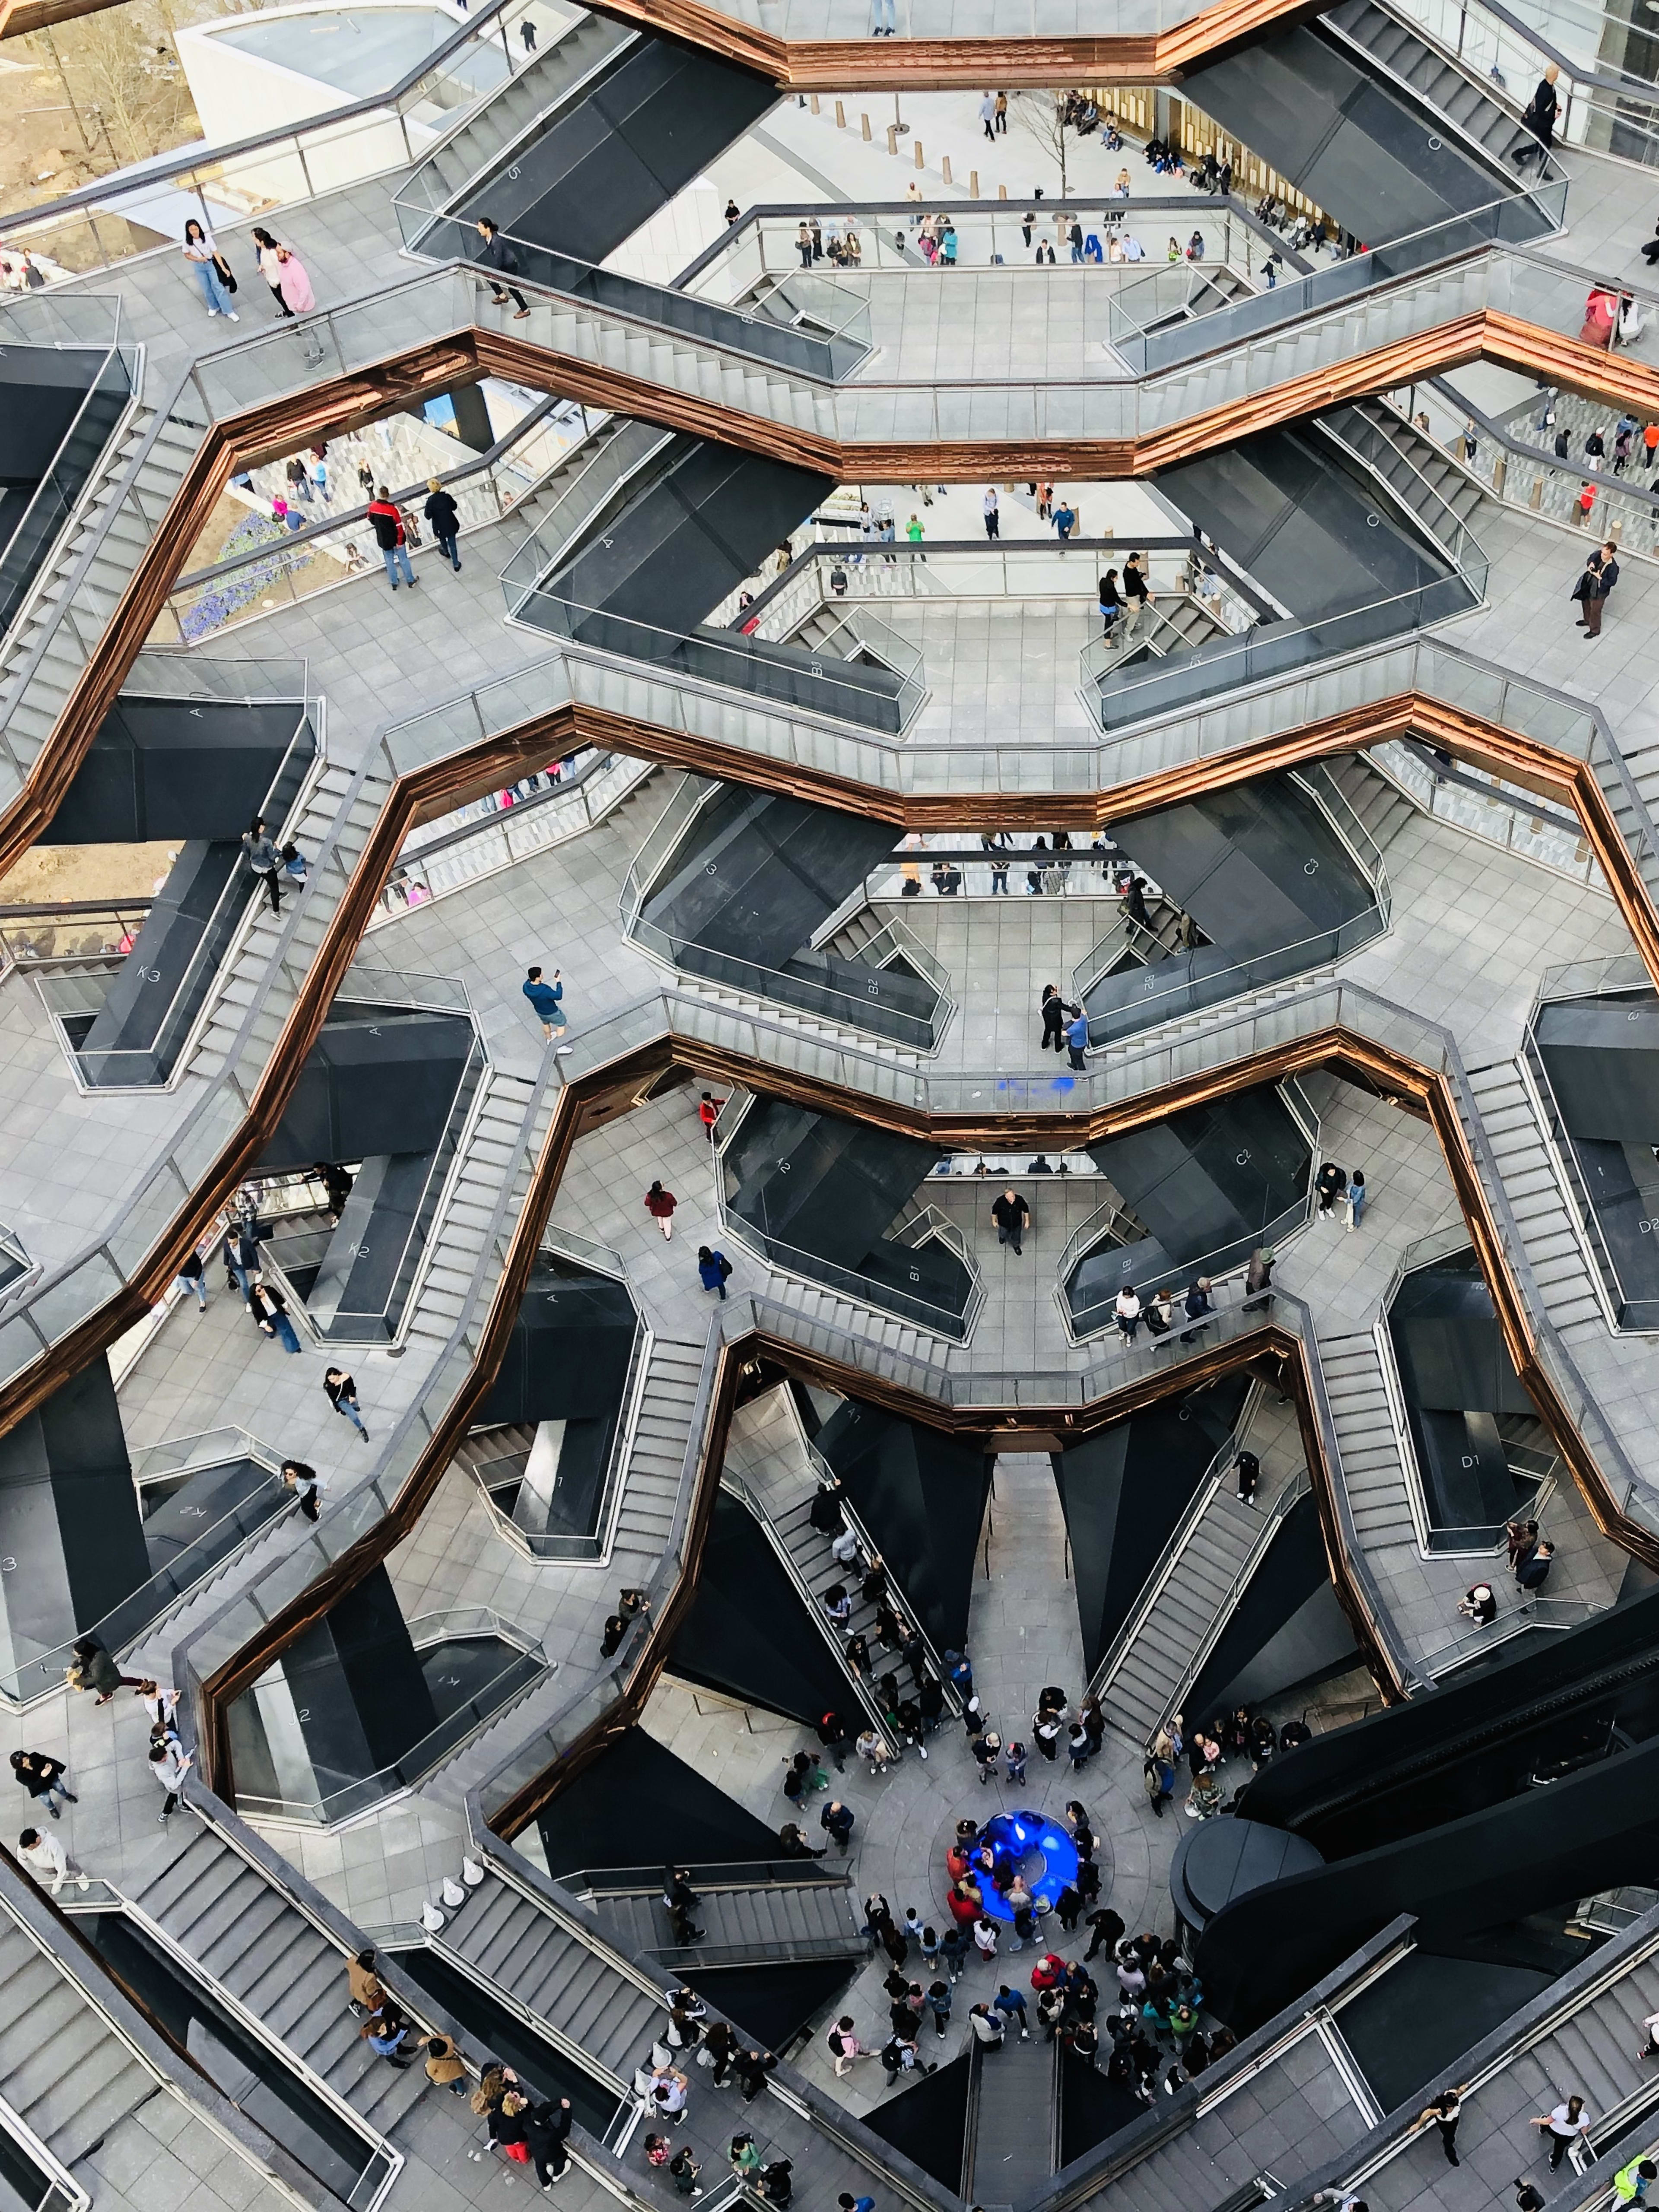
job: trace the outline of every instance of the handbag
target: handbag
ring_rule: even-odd
[[[216,253],[213,258],[213,264],[221,283],[227,293],[234,295],[238,291],[237,279],[223,255]]]

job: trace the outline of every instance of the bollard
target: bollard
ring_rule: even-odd
[[[915,167],[921,171],[925,166],[922,144],[918,137],[914,143],[915,149]]]
[[[979,174],[976,169],[970,170],[969,190],[969,198],[975,201],[980,198]]]
[[[872,137],[872,125],[867,113],[860,113],[861,137],[865,143],[871,143]]]
[[[951,157],[947,155],[942,158],[941,166],[941,172],[944,183],[948,185],[953,182]]]
[[[809,104],[810,112],[815,115],[821,113],[821,106],[819,96],[815,93],[810,96]]]
[[[890,155],[897,155],[897,136],[896,125],[889,125],[886,128],[887,148]]]
[[[844,128],[846,122],[844,103],[838,98],[836,102],[835,118],[837,128]]]
[[[1006,201],[1008,195],[1007,186],[1004,184],[998,186],[998,197],[1000,200]]]

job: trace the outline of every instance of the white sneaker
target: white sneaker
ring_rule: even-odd
[[[227,311],[228,319],[234,322],[238,322],[240,318],[237,313],[234,311]]]

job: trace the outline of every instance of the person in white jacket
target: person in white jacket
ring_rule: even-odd
[[[89,1887],[89,1878],[78,1867],[71,1864],[60,1842],[50,1832],[27,1827],[19,1836],[18,1856],[37,1877],[49,1880],[52,1894],[58,1894],[65,1879],[75,1881],[83,1893]]]
[[[192,1762],[190,1755],[181,1751],[175,1739],[156,1742],[152,1746],[149,1755],[151,1771],[158,1784],[167,1794],[159,1820],[163,1825],[176,1808],[180,1788],[185,1776]]]

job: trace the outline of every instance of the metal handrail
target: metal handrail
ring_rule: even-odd
[[[1547,1121],[1540,1122],[1540,1132],[1565,1170],[1567,1191],[1594,1261],[1605,1311],[1614,1334],[1637,1333],[1659,1326],[1659,1301],[1629,1297],[1565,1116],[1556,1097],[1547,1064],[1535,1036],[1535,1010],[1522,1047],[1522,1064],[1534,1087]],[[1652,1311],[1652,1320],[1638,1318],[1645,1309]],[[1626,1313],[1638,1317],[1627,1322]]]
[[[402,106],[441,76],[441,65],[465,48],[494,43],[479,36],[493,28],[519,0],[487,0],[400,79],[382,91],[340,105],[299,123],[279,125],[206,151],[193,148],[145,163],[142,176],[131,181],[132,190],[149,191],[161,184],[204,170],[220,170],[242,158],[285,143],[312,139],[321,144],[343,125],[367,116],[385,117],[388,110],[398,111],[404,129],[405,159],[412,159]],[[40,204],[0,213],[0,230],[10,236],[28,227],[83,210],[95,212],[123,188],[120,180],[106,178]],[[510,83],[515,72],[512,53],[503,33],[502,50]],[[496,84],[478,94],[475,106],[489,100],[501,87]],[[450,129],[458,127],[472,110],[464,109]],[[203,199],[204,220],[210,214]]]
[[[101,1616],[54,1648],[13,1667],[0,1678],[0,1701],[13,1711],[23,1711],[60,1689],[78,1640],[91,1636],[113,1654],[129,1649],[154,1627],[155,1623],[227,1563],[227,1553],[204,1560],[203,1555],[232,1523],[244,1523],[257,1504],[265,1501],[270,1507],[241,1531],[244,1540],[265,1531],[296,1510],[297,1502],[281,1480],[279,1455],[241,1430],[227,1428],[183,1441],[201,1443],[216,1436],[227,1440],[220,1459],[248,1458],[266,1469],[269,1480],[198,1533],[173,1558]],[[198,1468],[216,1464],[212,1459],[200,1459]],[[135,1486],[145,1479],[134,1471]]]
[[[751,1482],[732,1467],[722,1467],[720,1476],[720,1489],[741,1502],[760,1527],[787,1578],[832,1653],[872,1732],[879,1737],[896,1760],[902,1753],[869,1680],[847,1662],[842,1640],[802,1572],[766,1504]]]
[[[269,557],[275,552],[303,549],[331,530],[358,526],[368,518],[368,503],[329,512],[296,531],[287,532],[282,539],[179,576],[172,586],[169,596],[204,585]],[[542,397],[486,450],[471,453],[454,467],[439,473],[437,482],[443,487],[466,481],[489,469],[522,443],[568,402],[556,393]],[[429,479],[423,477],[418,483],[392,489],[390,498],[400,506],[427,490]],[[527,499],[568,456],[568,447],[524,491]]]
[[[1206,1472],[1155,1561],[1142,1580],[1140,1595],[1098,1661],[1087,1685],[1087,1695],[1102,1699],[1127,1653],[1148,1622],[1175,1565],[1206,1513],[1243,1445],[1243,1437],[1257,1410],[1263,1389],[1259,1380],[1252,1380],[1239,1416],[1229,1435],[1217,1449]]]
[[[904,1319],[938,1335],[959,1342],[966,1340],[985,1299],[984,1285],[978,1269],[959,1241],[957,1248],[943,1232],[932,1230],[918,1242],[935,1237],[954,1251],[968,1270],[969,1299],[961,1316],[805,1250],[762,1230],[732,1211],[723,1189],[716,1189],[722,1228],[754,1255],[805,1281],[828,1289],[854,1303]],[[884,1240],[897,1246],[899,1238]]]
[[[1558,1632],[1579,1626],[1608,1607],[1579,1601],[1545,1597],[1522,1597],[1516,1606],[1501,1612],[1492,1622],[1475,1627],[1426,1648],[1419,1656],[1417,1665],[1431,1680],[1437,1680],[1457,1666],[1534,1628]]]
[[[683,1868],[694,1887],[726,1890],[781,1886],[849,1888],[851,1881],[847,1873],[830,1870],[817,1862],[791,1859],[735,1861],[692,1864],[675,1859],[673,1865]],[[586,1891],[607,1896],[662,1894],[666,1862],[654,1866],[586,1869],[561,1873],[553,1878],[578,1895]]]
[[[118,363],[125,380],[120,413],[99,446],[99,453],[108,453],[132,409],[143,351],[139,347],[123,348],[120,339],[122,301],[118,294],[109,299],[110,328],[102,358],[22,513],[11,526],[4,547],[0,549],[0,602],[3,601],[5,568],[14,552],[27,550],[31,526],[44,517],[52,497],[63,510],[39,545],[33,572],[19,580],[17,604],[4,624],[9,633],[26,616],[43,582],[51,550],[98,480],[97,455],[90,462],[85,481],[68,495],[56,481],[58,465],[86,421],[95,397],[100,393],[112,362]],[[52,342],[54,349],[84,349],[100,341],[59,339]]]
[[[1112,1323],[1115,1295],[1074,1313],[1066,1295],[1066,1284],[1070,1267],[1057,1272],[1056,1294],[1072,1343],[1081,1344],[1106,1329]],[[1215,1254],[1206,1254],[1178,1267],[1167,1267],[1170,1286],[1207,1274],[1213,1289],[1245,1275],[1250,1264],[1249,1254],[1226,1266],[1215,1266]],[[1307,1193],[1249,1235],[1257,1247],[1275,1247],[1310,1216],[1316,1197],[1310,1186]],[[1178,1309],[1165,1334],[1152,1340],[1155,1345],[1167,1345],[1187,1331],[1200,1330],[1211,1316],[1191,1321]],[[1101,1236],[1097,1234],[1081,1257],[1101,1244]],[[1136,1240],[1117,1249],[1133,1254]],[[1075,1243],[1090,1224],[1085,1223],[1071,1242]],[[1231,1248],[1224,1244],[1216,1250],[1224,1253]]]
[[[840,1485],[840,1477],[813,1440],[805,1436],[797,1416],[795,1423],[808,1462],[822,1481],[835,1483],[841,1493],[837,1501],[844,1520],[859,1543],[865,1558],[872,1559],[882,1555],[868,1528]],[[941,1686],[946,1708],[952,1715],[960,1715],[963,1703],[941,1656],[905,1593],[895,1582],[890,1583],[896,1597],[903,1601],[894,1607],[922,1644],[927,1656]]]
[[[1291,1511],[1311,1492],[1312,1486],[1305,1469],[1295,1474],[1265,1514],[1250,1547],[1212,1615],[1206,1629],[1184,1658],[1182,1669],[1156,1725],[1162,1729],[1189,1694],[1233,1615],[1240,1597],[1261,1565],[1267,1551]]]
[[[1428,481],[1410,454],[1383,426],[1372,421],[1358,406],[1346,406],[1320,416],[1320,431],[1347,452],[1384,490],[1407,507],[1483,598],[1489,573],[1489,558],[1441,492]],[[1364,449],[1373,440],[1405,466],[1418,488],[1416,495],[1408,501]]]
[[[394,1793],[410,1788],[458,1755],[469,1741],[536,1688],[557,1668],[539,1642],[489,1607],[463,1607],[418,1616],[405,1625],[416,1650],[456,1637],[494,1636],[511,1647],[515,1656],[453,1711],[439,1721],[399,1757],[370,1773],[302,1801],[238,1790],[238,1806],[248,1814],[266,1820],[326,1826],[371,1808]],[[539,1670],[493,1708],[486,1704],[491,1692],[520,1674],[523,1661],[532,1660]],[[416,1630],[424,1632],[424,1644],[416,1640]]]
[[[498,572],[510,614],[516,614],[558,556],[554,543],[545,535],[554,526],[567,501],[575,498],[618,444],[637,432],[635,442],[641,449],[613,477],[599,481],[600,496],[577,526],[584,527],[605,501],[617,496],[659,457],[678,434],[650,424],[623,422],[607,416],[582,443],[561,457],[562,468],[580,461],[552,505],[514,550]],[[592,446],[586,460],[579,459],[585,447]]]

